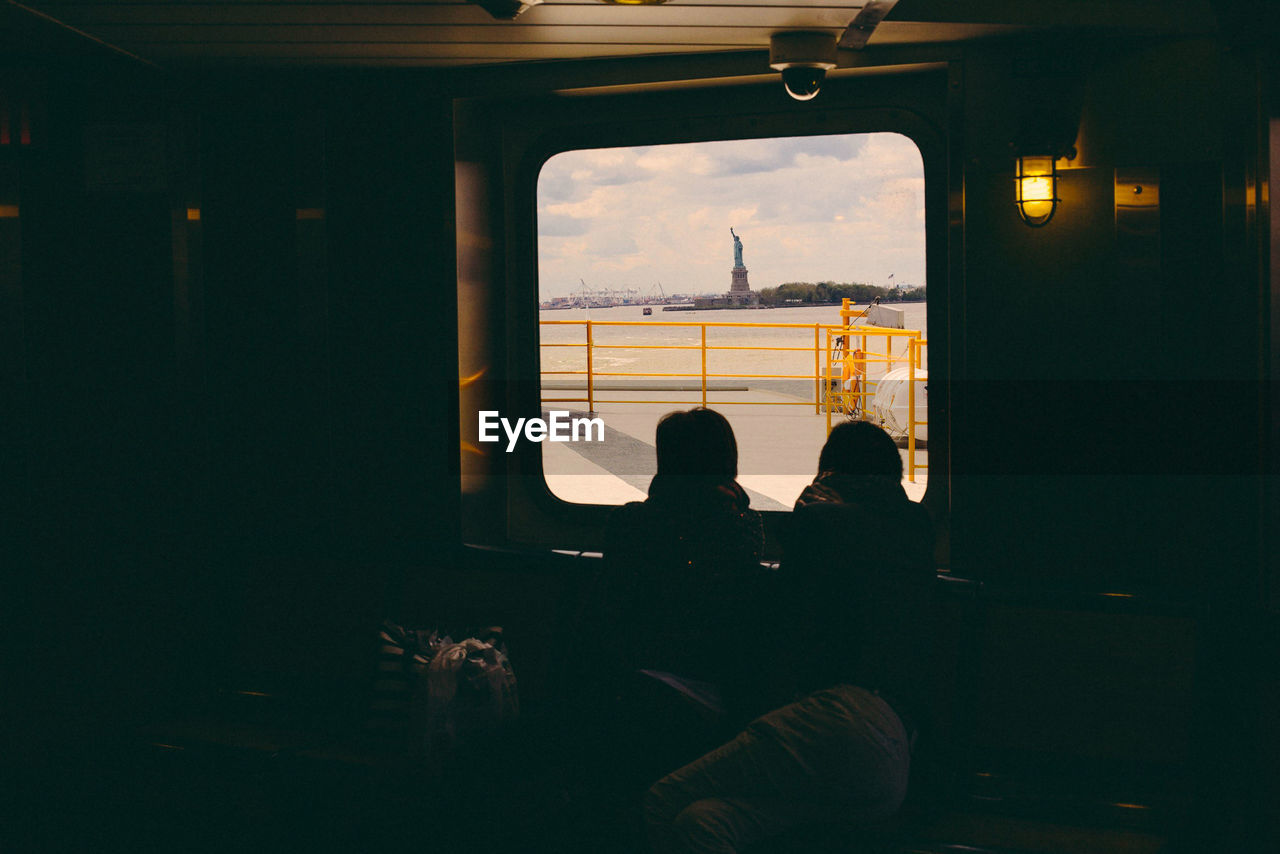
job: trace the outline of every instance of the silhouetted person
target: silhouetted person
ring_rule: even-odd
[[[749,498],[737,481],[737,445],[727,419],[714,411],[701,408],[665,415],[656,429],[657,470],[646,501],[627,504],[613,512],[606,537],[604,572],[606,613],[615,689],[622,697],[620,713],[629,716],[656,737],[644,757],[653,763],[643,783],[724,739],[725,705],[732,707],[743,692],[740,683],[755,665],[744,660],[743,633],[748,630],[760,579],[763,532],[761,514],[749,508]],[[638,744],[644,741],[642,732],[633,734]]]
[[[656,852],[739,852],[755,841],[798,825],[875,823],[894,814],[906,794],[913,726],[920,715],[930,616],[929,595],[933,581],[931,524],[925,510],[907,499],[901,485],[901,462],[896,446],[883,430],[864,422],[849,422],[834,429],[820,457],[820,473],[804,492],[784,526],[781,583],[788,595],[777,630],[786,641],[785,678],[801,698],[752,721],[736,738],[655,783],[645,798],[645,816]]]
[[[797,500],[795,509],[821,502],[853,504],[868,502],[898,504],[907,497],[901,486],[902,461],[893,439],[881,428],[866,421],[849,421],[838,424],[831,432],[819,456],[818,474]]]

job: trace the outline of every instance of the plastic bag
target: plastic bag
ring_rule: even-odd
[[[384,701],[389,711],[403,714],[403,735],[408,753],[413,757],[437,761],[445,759],[467,743],[479,739],[519,717],[519,705],[516,679],[498,628],[491,628],[458,642],[435,631],[408,630],[387,622],[382,628],[383,654],[379,668],[388,667],[378,681],[394,691],[389,676],[400,681],[398,695]]]

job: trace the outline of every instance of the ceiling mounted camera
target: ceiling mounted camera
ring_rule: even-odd
[[[787,32],[773,35],[770,44],[770,66],[781,72],[784,85],[789,95],[796,100],[807,101],[817,96],[828,70],[837,66],[837,51],[835,35],[823,32]]]

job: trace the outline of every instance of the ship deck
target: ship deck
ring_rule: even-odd
[[[606,424],[605,442],[543,443],[543,459],[548,485],[557,496],[572,502],[614,504],[643,499],[656,467],[654,440],[656,424],[667,412],[701,405],[699,395],[670,390],[650,390],[643,395],[656,403],[622,403],[609,400],[627,393],[596,392],[595,412]],[[760,510],[788,510],[815,474],[819,452],[826,438],[827,416],[815,413],[813,405],[790,405],[801,399],[778,392],[753,388],[746,390],[707,391],[707,405],[730,418],[739,447],[739,481],[751,497],[753,508]],[[919,501],[927,487],[927,471],[918,468],[913,482],[904,477],[903,485],[909,497]],[[916,449],[917,466],[927,464],[927,451]],[[907,450],[901,448],[906,473]],[[549,404],[548,409],[569,406]]]

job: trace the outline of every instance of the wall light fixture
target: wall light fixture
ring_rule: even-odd
[[[1016,190],[1016,199],[1019,215],[1029,227],[1042,227],[1052,219],[1059,201],[1057,197],[1057,173],[1055,159],[1052,155],[1030,155],[1017,157]]]

